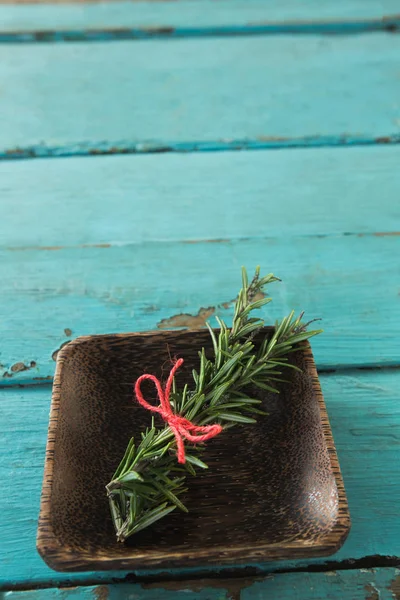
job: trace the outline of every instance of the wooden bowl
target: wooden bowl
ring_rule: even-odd
[[[171,367],[170,355],[185,358],[185,364],[177,378],[179,385],[191,380],[191,369],[198,364],[197,351],[203,346],[210,352],[210,337],[207,331],[158,332],[80,337],[59,351],[54,381],[37,543],[39,553],[50,567],[62,571],[166,568],[215,565],[240,565],[272,560],[322,556],[334,553],[344,542],[350,527],[348,507],[330,427],[310,346],[306,342],[290,359],[302,369],[302,374],[290,369],[290,382],[280,385],[280,394],[261,392],[268,417],[260,417],[256,425],[237,426],[208,442],[204,457],[210,468],[188,479],[189,490],[184,499],[190,513],[184,514],[177,510],[151,527],[134,536],[126,544],[116,543],[105,488],[117,466],[132,435],[136,436],[150,423],[150,414],[133,399],[133,383],[144,371],[165,377]],[[265,328],[263,335],[270,334],[272,328]]]

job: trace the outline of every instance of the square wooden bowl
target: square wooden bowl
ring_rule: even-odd
[[[124,544],[116,543],[105,489],[119,462],[132,435],[137,436],[150,423],[150,414],[133,399],[133,382],[146,371],[161,377],[170,370],[169,354],[185,358],[184,367],[178,377],[179,385],[191,380],[191,369],[198,364],[197,351],[203,346],[211,353],[210,335],[207,331],[158,332],[80,337],[59,351],[54,381],[37,543],[38,550],[48,565],[56,570],[67,571],[166,568],[215,565],[242,565],[271,560],[324,556],[334,553],[344,542],[350,527],[348,507],[330,427],[310,346],[306,342],[291,358],[303,371],[289,371],[290,383],[281,384],[280,394],[260,393],[269,416],[259,418],[257,424],[234,427],[208,442],[204,457],[210,468],[188,479],[189,490],[184,499],[190,513],[184,514],[177,510],[151,527],[134,536]],[[272,332],[266,327],[263,336]]]

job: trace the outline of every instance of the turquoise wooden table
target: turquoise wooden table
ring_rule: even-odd
[[[367,1],[179,0],[55,4],[0,4],[0,332],[0,598],[15,600],[77,599],[258,600],[266,598],[400,600],[400,342],[400,21],[398,0]],[[283,278],[265,315],[269,322],[294,308],[322,318],[325,332],[313,345],[350,505],[353,526],[348,539],[337,554],[328,558],[207,569],[202,567],[170,572],[153,571],[64,574],[51,571],[35,552],[35,541],[52,380],[57,352],[68,340],[84,334],[201,326],[217,314],[229,319],[241,264],[251,269],[257,264]]]

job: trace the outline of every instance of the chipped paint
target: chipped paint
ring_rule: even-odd
[[[107,585],[99,585],[94,588],[93,591],[94,600],[108,600],[109,596],[109,589]]]
[[[372,235],[374,235],[379,237],[396,236],[400,236],[400,232],[394,231],[392,232],[377,232]]]
[[[223,302],[219,304],[218,305],[218,309],[229,310],[236,301],[236,297],[228,301]]]
[[[106,145],[103,147],[94,147],[81,154],[85,155],[90,155],[95,156],[119,154],[154,153],[165,153],[174,151],[173,147],[163,144],[146,144],[140,143],[133,146],[119,144],[115,144],[109,147]]]
[[[212,244],[219,243],[230,243],[232,240],[225,238],[216,238],[214,239],[203,239],[187,240],[183,240],[182,243],[187,244],[193,244],[212,243]],[[243,238],[246,239],[248,238]]]
[[[373,574],[375,573],[375,569],[371,568],[372,569],[366,568],[361,568],[360,571],[360,573],[369,573]]]
[[[5,155],[10,158],[29,158],[27,157],[34,158],[35,156],[35,151],[31,148],[20,148],[19,147],[15,148],[5,149]]]
[[[72,246],[27,246],[7,247],[7,251],[57,251],[64,250],[72,248],[110,248],[112,244],[108,243],[95,243],[91,244],[80,244]]]
[[[381,597],[380,592],[373,583],[369,583],[365,586],[365,590],[367,593],[366,600],[380,600]]]
[[[287,139],[281,136],[271,136],[263,135],[259,135],[255,137],[257,138],[256,139],[263,142],[283,142]]]
[[[41,246],[43,247],[38,247],[42,250],[51,251],[58,251],[63,249],[63,246]]]
[[[261,135],[252,139],[193,141],[176,141],[145,143],[132,141],[110,142],[92,141],[79,143],[72,145],[51,146],[43,144],[12,149],[0,149],[0,160],[7,160],[35,158],[58,158],[74,156],[93,156],[123,154],[149,154],[175,152],[179,153],[196,152],[210,152],[252,150],[312,147],[360,146],[382,144],[400,144],[400,134],[394,132],[391,136],[371,137],[354,134],[342,135],[330,135],[324,136],[316,135],[285,138],[266,136]]]
[[[215,312],[215,307],[200,308],[196,316],[188,313],[181,313],[165,319],[163,319],[156,325],[160,329],[181,328],[196,329],[204,327],[206,322]]]
[[[163,319],[156,325],[160,329],[180,328],[195,329],[205,327],[206,322],[217,310],[229,310],[236,300],[236,298],[221,303],[216,306],[210,306],[206,308],[200,308],[196,316],[189,313],[181,313],[168,318]],[[266,296],[263,292],[258,292],[254,297],[254,301],[260,300]]]
[[[391,592],[394,599],[395,600],[400,600],[400,571],[398,571],[399,573],[393,580],[390,585],[389,589]]]
[[[257,301],[262,299],[265,298],[266,294],[260,291],[256,293],[253,298],[253,301]]]
[[[29,370],[36,367],[37,363],[33,360],[28,364],[26,364],[22,361],[14,363],[10,368],[11,372],[7,371],[3,373],[3,378],[12,378],[14,373],[18,373]]]
[[[30,365],[27,365],[22,362],[18,362],[12,365],[10,369],[11,369],[11,371],[15,373],[27,370],[36,366],[36,362],[31,360]]]
[[[226,579],[203,579],[188,581],[168,581],[160,583],[142,583],[143,589],[166,591],[177,592],[182,591],[195,592],[200,592],[206,588],[217,588],[226,591],[227,597],[224,596],[224,600],[240,600],[242,591],[252,585],[257,581],[264,581],[273,579],[273,576],[268,576],[261,579],[253,578],[246,578],[242,577]]]
[[[231,306],[234,301],[233,299],[232,301],[224,302],[221,304],[221,306],[223,309],[228,310]]]

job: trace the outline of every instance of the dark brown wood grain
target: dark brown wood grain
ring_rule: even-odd
[[[170,356],[182,356],[186,363],[178,377],[178,385],[190,380],[192,367],[198,364],[197,351],[203,346],[210,352],[209,333],[204,331],[164,332],[82,337],[70,343],[59,352],[54,383],[37,545],[40,553],[50,567],[63,571],[154,568],[237,564],[331,554],[339,548],[348,534],[350,523],[347,502],[328,419],[310,346],[306,342],[291,358],[302,370],[301,374],[290,369],[288,383],[281,384],[279,395],[262,392],[264,407],[270,413],[253,425],[237,426],[208,442],[204,455],[210,469],[188,480],[189,490],[184,500],[189,510],[188,515],[176,511],[150,528],[133,537],[124,545],[115,541],[104,485],[108,483],[132,435],[136,436],[149,424],[150,414],[134,401],[132,387],[136,378],[146,371],[164,378],[170,369]],[[271,330],[266,328],[262,335],[268,335]]]

